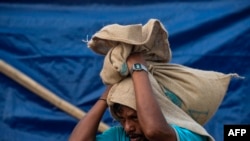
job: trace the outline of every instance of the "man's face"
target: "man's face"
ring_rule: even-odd
[[[147,141],[147,140],[144,135],[141,129],[137,116],[137,112],[134,110],[126,106],[122,106],[118,114],[117,112],[117,115],[119,119],[119,121],[123,127],[125,131],[130,138],[130,141]]]

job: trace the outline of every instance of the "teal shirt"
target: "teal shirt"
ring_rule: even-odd
[[[112,127],[96,137],[96,141],[130,141],[129,137],[128,137],[123,129],[123,127],[119,126],[116,126]],[[197,134],[187,129],[174,125],[171,126],[175,129],[175,130],[178,135],[178,141],[206,141],[208,140],[207,137]]]

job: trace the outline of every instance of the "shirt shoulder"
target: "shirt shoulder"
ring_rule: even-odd
[[[178,126],[176,125],[171,125],[174,129],[177,135],[177,141],[208,141],[208,137],[201,135],[191,131],[191,130],[186,129]]]
[[[124,127],[119,126],[115,126],[113,127],[112,127],[100,134],[96,136],[96,141],[107,141],[108,138],[109,140],[110,141],[128,141],[130,140],[128,136],[126,136],[126,134],[123,128]],[[177,135],[177,141],[206,141],[209,139],[205,136],[203,136],[189,130],[178,126],[176,125],[171,125],[174,129]]]
[[[113,126],[115,127],[111,127],[105,131],[103,133],[96,136],[96,141],[107,141],[107,138],[110,141],[129,141],[129,137],[125,135],[127,134],[125,132],[123,128],[124,127],[118,126]]]

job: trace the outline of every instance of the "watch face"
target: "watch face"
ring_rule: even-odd
[[[137,63],[135,64],[134,64],[130,71],[131,75],[134,71],[140,71],[144,70],[144,71],[148,72],[146,67],[144,65]]]
[[[136,70],[140,70],[141,68],[141,64],[135,64],[134,66]]]

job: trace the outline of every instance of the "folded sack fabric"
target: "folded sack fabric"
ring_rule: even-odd
[[[127,76],[129,72],[126,65],[126,59],[130,53],[135,52],[143,52],[146,60],[158,62],[169,62],[171,59],[171,50],[169,46],[168,35],[167,31],[159,20],[155,19],[150,19],[146,24],[142,26],[141,24],[127,25],[112,24],[104,27],[99,31],[94,34],[91,39],[88,43],[88,47],[95,52],[106,56],[104,61],[103,68],[100,74],[102,78],[102,81],[106,84],[113,84],[118,82]]]
[[[134,52],[139,52],[144,51],[147,55],[146,57],[150,60],[164,62],[169,62],[171,58],[171,51],[169,46],[168,35],[168,34],[162,23],[159,20],[155,19],[150,19],[146,24],[142,26],[141,24],[125,25],[114,24],[108,25],[104,27],[99,31],[94,34],[91,39],[88,43],[88,47],[90,48],[97,53],[101,54],[106,55],[110,49],[114,47],[119,46],[119,44],[127,44],[131,46],[129,47],[134,47]]]

